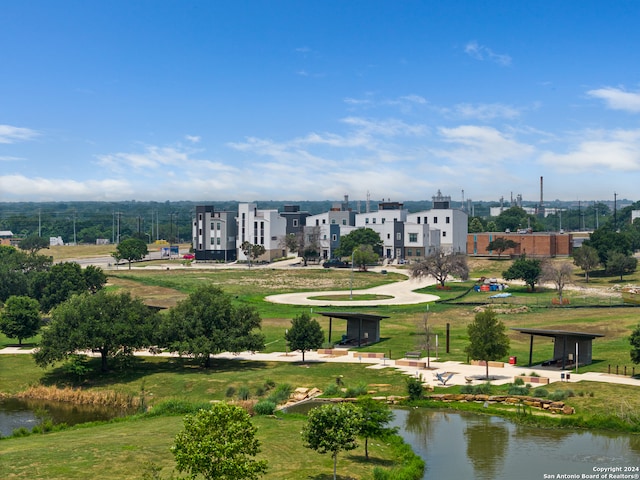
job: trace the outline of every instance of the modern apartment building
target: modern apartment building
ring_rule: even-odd
[[[216,211],[212,205],[206,206],[196,206],[196,214],[192,229],[193,247],[195,254],[195,259],[201,261],[233,261],[237,260],[236,242],[237,231],[236,218],[235,220],[236,213],[227,211]]]
[[[287,220],[280,215],[278,211],[274,209],[264,210],[259,210],[256,204],[252,203],[241,203],[238,207],[238,211],[236,219],[237,223],[237,230],[236,245],[238,249],[238,260],[248,260],[240,248],[243,242],[247,241],[254,245],[263,245],[266,251],[264,255],[260,260],[272,261],[285,255],[283,240],[287,233]]]

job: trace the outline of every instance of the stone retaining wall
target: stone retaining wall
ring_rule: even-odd
[[[514,405],[521,404],[559,414],[575,414],[575,409],[561,401],[555,402],[550,400],[535,397],[525,396],[493,395],[495,396],[483,394],[433,394],[426,397],[432,400],[436,400],[446,402],[456,401],[497,403],[514,404]]]

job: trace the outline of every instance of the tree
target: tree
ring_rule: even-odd
[[[565,286],[571,282],[571,277],[573,273],[573,267],[568,263],[564,262],[558,265],[551,261],[546,261],[542,266],[542,272],[540,278],[541,281],[554,283],[555,287],[558,292],[558,297],[561,305],[563,298],[563,290]]]
[[[305,352],[314,349],[320,348],[324,340],[324,334],[320,324],[307,313],[304,312],[292,319],[291,326],[287,331],[285,335],[285,339],[289,344],[291,350],[300,350],[302,354],[302,361],[305,362]]]
[[[249,268],[251,268],[251,264],[252,260],[255,260],[264,254],[266,250],[264,246],[259,244],[252,244],[248,241],[244,241],[240,247],[244,254],[249,260]]]
[[[512,249],[518,246],[518,243],[510,239],[502,237],[497,237],[488,244],[486,248],[488,252],[495,251],[498,253],[499,258],[503,252],[509,249]]]
[[[39,331],[41,322],[40,311],[40,306],[37,300],[31,298],[26,296],[10,296],[6,302],[4,307],[0,312],[0,331],[10,338],[17,338],[21,346],[22,340],[33,337]]]
[[[116,262],[120,262],[122,260],[127,260],[129,268],[130,270],[132,261],[138,261],[144,258],[148,253],[147,243],[139,238],[129,238],[124,240],[117,245],[116,250],[112,255]]]
[[[200,360],[205,368],[210,367],[210,355],[226,351],[237,353],[244,351],[256,351],[264,348],[264,335],[255,331],[261,328],[261,319],[256,309],[247,305],[234,306],[229,295],[225,294],[218,286],[204,285],[198,288],[186,299],[181,301],[165,316],[160,333],[160,341],[165,347],[182,355],[191,355]]]
[[[396,432],[396,428],[390,428],[386,426],[395,416],[387,404],[374,400],[370,397],[363,397],[357,400],[357,406],[361,409],[362,415],[362,422],[360,426],[360,436],[365,438],[365,458],[369,460],[368,449],[368,442],[369,438],[384,438]]]
[[[623,275],[632,273],[636,271],[638,262],[636,258],[626,254],[618,252],[612,252],[608,254],[608,259],[606,263],[606,273],[610,275],[619,275],[621,282],[623,279]]]
[[[86,289],[91,293],[95,293],[103,288],[107,282],[107,278],[104,272],[100,267],[92,265],[88,265],[83,271],[83,275],[85,280]]]
[[[532,292],[535,291],[535,285],[539,280],[542,270],[540,260],[534,259],[528,260],[524,254],[521,257],[514,261],[514,263],[510,266],[508,270],[504,271],[502,275],[507,280],[514,280],[518,279],[523,280]]]
[[[631,346],[630,357],[631,355],[631,361],[635,364],[640,363],[640,324],[638,324],[632,333],[629,339]]]
[[[299,251],[300,243],[299,236],[294,233],[291,233],[284,236],[281,241],[281,247],[289,252],[293,252],[299,255]]]
[[[477,217],[470,217],[469,220],[468,229],[468,233],[477,233],[484,232],[485,228],[483,224],[481,219]]]
[[[102,287],[106,282],[106,278],[103,273],[99,275],[96,269],[98,267],[93,267],[87,271],[83,271],[79,264],[72,262],[64,262],[53,265],[48,272],[40,272],[34,276],[30,289],[32,296],[39,300],[42,310],[46,312],[68,299],[73,295],[83,293],[89,291],[93,292]],[[91,288],[88,287],[87,278],[92,282]]]
[[[616,252],[626,254],[632,254],[630,240],[626,234],[615,231],[608,225],[597,229],[591,233],[589,239],[583,242],[583,246],[589,246],[594,248],[597,250],[601,264],[606,265],[609,258],[610,254]]]
[[[320,255],[320,248],[319,243],[321,231],[319,226],[314,226],[310,227],[305,227],[301,236],[300,249],[299,255],[304,259],[304,266],[307,266],[308,261],[311,259],[317,259]]]
[[[207,480],[255,480],[267,471],[267,461],[253,459],[260,451],[260,443],[256,437],[256,427],[252,424],[248,413],[240,407],[223,403],[216,403],[209,410],[201,409],[196,414],[184,416],[184,430],[177,434],[172,450],[179,472],[188,472],[189,478],[196,479],[201,475]]]
[[[363,245],[370,245],[376,254],[381,255],[382,253],[383,244],[378,233],[370,228],[357,228],[346,235],[340,237],[340,244],[335,253],[335,257],[350,257],[355,249]]]
[[[489,361],[498,360],[508,354],[509,348],[509,339],[505,332],[505,326],[502,322],[497,320],[496,313],[489,309],[485,311],[477,313],[473,322],[468,325],[467,330],[470,342],[465,351],[473,360],[483,360],[486,364],[486,378],[489,379],[489,374],[488,365]]]
[[[355,267],[357,265],[360,271],[367,271],[367,265],[377,263],[379,259],[379,255],[374,252],[372,245],[361,245],[353,251],[353,263]]]
[[[11,295],[28,295],[31,282],[38,273],[48,271],[52,264],[52,258],[50,257],[36,254],[30,255],[13,247],[0,245],[0,301],[6,301]]]
[[[48,239],[41,237],[37,235],[31,235],[26,237],[25,237],[20,241],[19,246],[20,249],[26,251],[30,254],[36,254],[39,250],[51,247]]]
[[[324,405],[313,409],[308,413],[307,423],[303,426],[302,435],[304,446],[314,450],[321,454],[330,453],[334,462],[333,479],[336,480],[337,460],[338,454],[342,451],[354,450],[357,446],[357,437],[360,431],[362,420],[361,410],[353,404],[342,403]]]
[[[157,325],[156,316],[140,299],[134,298],[127,292],[112,293],[102,290],[94,294],[86,293],[74,296],[58,306],[53,310],[50,324],[42,330],[42,340],[34,355],[36,363],[43,368],[58,361],[62,360],[80,350],[91,350],[99,352],[101,356],[101,367],[103,372],[108,371],[108,358],[118,354],[131,354],[133,350],[148,347],[153,344],[152,335]]]
[[[588,245],[584,245],[573,251],[574,264],[582,269],[585,273],[585,279],[588,284],[589,281],[589,273],[599,266],[600,260],[596,249]]]
[[[413,265],[411,269],[411,275],[415,278],[419,278],[431,275],[440,285],[444,287],[446,281],[449,276],[458,276],[465,280],[468,278],[469,271],[466,259],[466,255],[458,253],[449,253],[438,247],[434,252],[425,257],[425,259],[418,263]]]

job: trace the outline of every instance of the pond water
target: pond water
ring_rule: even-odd
[[[108,420],[118,416],[122,416],[128,413],[108,407],[89,405],[78,405],[66,402],[62,402],[27,399],[5,398],[0,400],[0,436],[9,436],[17,428],[24,427],[30,430],[35,426],[41,423],[43,416],[52,420],[54,424],[64,423],[71,425],[94,421]]]
[[[410,409],[394,409],[395,418],[391,426],[397,426],[400,434],[425,461],[426,465],[424,479],[435,480],[535,480],[539,479],[586,478],[640,478],[640,436],[623,434],[566,430],[544,429],[518,425],[502,418],[458,412],[414,408]],[[309,402],[289,411],[304,413],[315,404]]]

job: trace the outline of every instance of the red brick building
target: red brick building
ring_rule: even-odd
[[[467,235],[467,254],[473,256],[484,256],[497,257],[498,253],[494,251],[488,251],[487,247],[489,243],[498,238],[503,238],[512,240],[518,244],[515,248],[508,249],[501,253],[502,256],[518,256],[525,254],[529,257],[542,257],[571,256],[573,244],[573,236],[570,234],[548,233],[514,233],[492,232],[484,232],[482,233],[471,233]]]

